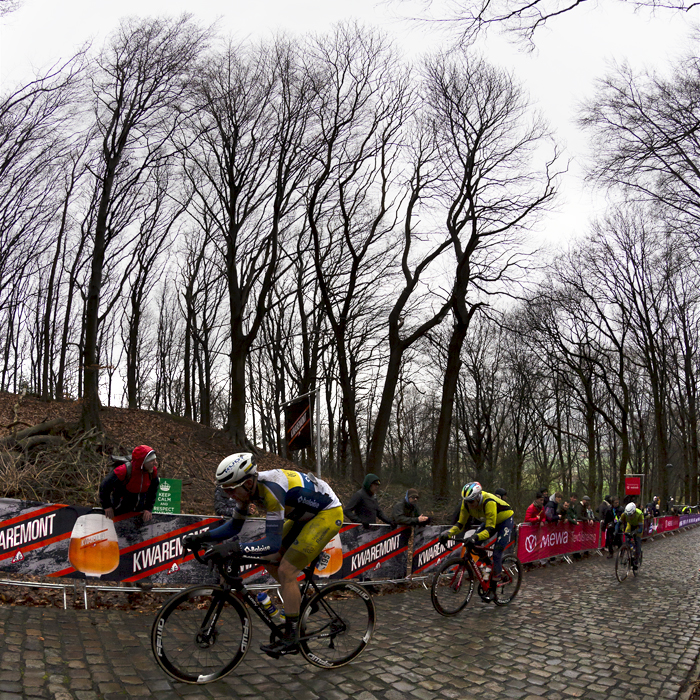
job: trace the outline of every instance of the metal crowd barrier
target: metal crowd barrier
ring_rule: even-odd
[[[67,610],[67,590],[71,588],[75,595],[82,595],[84,609],[89,610],[88,592],[92,591],[97,592],[114,592],[130,594],[137,593],[176,593],[185,589],[189,586],[173,587],[160,587],[156,586],[146,589],[135,586],[113,586],[94,584],[87,584],[80,580],[76,580],[69,584],[5,580],[0,580],[0,585],[61,590],[63,594],[63,608]],[[396,579],[383,579],[362,581],[353,579],[354,583],[364,586],[398,585],[409,583],[418,583],[427,589],[428,583],[432,578],[432,572],[425,575],[419,576],[410,575],[404,578]],[[642,539],[653,541],[657,537],[664,538],[668,535],[672,535],[698,527],[700,523],[692,523],[672,530],[650,534]],[[525,565],[545,564],[553,559],[573,564],[573,560],[569,554],[564,554],[528,562]],[[280,588],[274,584],[252,584],[247,586],[250,590],[268,590]],[[605,548],[594,548],[576,553],[590,552],[604,557]]]

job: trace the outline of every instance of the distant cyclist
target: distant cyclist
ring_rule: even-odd
[[[217,466],[216,481],[236,503],[232,518],[223,525],[208,532],[187,536],[182,542],[191,549],[205,542],[227,540],[239,534],[247,517],[250,503],[266,512],[266,530],[263,539],[246,542],[228,542],[216,545],[215,550],[223,557],[237,552],[253,557],[269,558],[268,572],[280,583],[286,620],[283,639],[260,648],[267,653],[296,653],[297,629],[301,599],[297,578],[300,572],[323,551],[324,547],[340,530],[343,520],[342,505],[328,484],[312,475],[289,470],[276,469],[258,473],[254,456],[249,453],[237,453],[226,458]]]
[[[618,523],[618,528],[624,527],[624,535],[633,538],[635,547],[635,556],[633,562],[633,569],[637,571],[639,559],[641,552],[641,536],[643,532],[644,520],[644,514],[633,501],[626,505],[623,513],[620,517]]]
[[[439,540],[442,545],[446,544],[448,540],[464,530],[470,517],[482,523],[480,529],[467,540],[467,544],[482,545],[495,534],[497,538],[493,549],[493,566],[488,593],[484,596],[484,600],[493,600],[497,584],[501,579],[503,551],[512,539],[514,525],[513,510],[507,502],[495,495],[484,492],[479,482],[472,482],[465,485],[462,490],[462,504],[457,524],[440,535]]]

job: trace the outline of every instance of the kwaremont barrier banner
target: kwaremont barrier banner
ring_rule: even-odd
[[[98,579],[105,582],[135,582],[148,577],[155,584],[180,585],[216,581],[217,575],[195,560],[192,554],[182,551],[182,535],[209,530],[221,524],[222,518],[191,515],[154,514],[150,523],[145,524],[139,514],[124,514],[111,521],[101,512],[89,508],[59,504],[42,504],[10,499],[0,499],[0,570],[13,574],[57,578]],[[410,528],[374,525],[367,528],[354,524],[346,524],[326,548],[325,566],[315,572],[320,576],[333,579],[348,578],[365,581],[406,578]],[[240,536],[244,542],[264,536],[265,519],[252,518],[246,521]],[[272,584],[272,580],[263,567],[252,567],[243,573],[250,583]]]
[[[437,567],[448,555],[458,549],[462,545],[450,540],[445,547],[439,543],[437,538],[446,528],[442,526],[434,526],[428,525],[421,527],[415,527],[414,532],[411,575],[418,577],[426,574]],[[474,531],[470,530],[460,535],[460,537],[467,537]]]
[[[192,515],[154,514],[151,523],[145,524],[139,514],[126,514],[109,521],[102,512],[85,507],[37,503],[0,498],[0,570],[18,575],[114,582],[135,582],[148,577],[153,583],[174,586],[216,582],[217,574],[199,563],[182,549],[182,535],[208,530],[221,524],[222,518]],[[345,524],[338,535],[326,545],[324,561],[315,572],[321,578],[373,581],[406,579],[408,569],[411,528],[374,525]],[[526,523],[520,525],[517,544],[518,557],[523,563],[598,548],[603,545],[600,522],[576,524]],[[415,527],[410,558],[412,575],[418,577],[429,573],[460,545],[451,541],[446,548],[437,539],[446,526]],[[663,516],[645,522],[645,537],[700,523],[700,514]],[[246,542],[263,536],[265,519],[250,518],[244,525],[240,538]],[[242,574],[249,584],[268,585],[274,583],[263,567],[250,567]]]

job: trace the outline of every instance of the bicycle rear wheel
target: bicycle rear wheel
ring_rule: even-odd
[[[460,612],[469,602],[474,591],[475,579],[472,568],[468,562],[462,558],[456,559],[447,559],[440,567],[435,574],[431,587],[431,600],[436,611],[443,616],[451,616]]]
[[[242,602],[220,587],[201,587],[195,586],[171,597],[159,611],[152,626],[151,637],[152,650],[159,665],[170,676],[185,683],[204,684],[216,680],[230,673],[242,659],[248,649],[252,627],[248,610]]]
[[[322,668],[333,668],[342,666],[358,656],[365,648],[373,634],[376,616],[375,607],[370,593],[357,584],[340,581],[328,585],[311,597],[301,613],[299,628],[299,646],[302,654],[311,663]]]
[[[505,579],[499,583],[495,592],[494,602],[498,605],[507,605],[513,600],[519,591],[522,579],[522,566],[516,555],[511,554],[503,556],[502,565],[502,575]]]
[[[615,563],[615,573],[618,581],[623,582],[628,576],[631,569],[631,555],[629,547],[627,545],[623,545],[617,552]]]

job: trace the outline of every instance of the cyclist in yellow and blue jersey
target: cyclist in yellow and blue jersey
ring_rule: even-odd
[[[486,599],[491,600],[501,575],[503,551],[510,542],[512,538],[514,526],[514,512],[508,503],[498,496],[485,492],[478,482],[470,482],[462,488],[462,504],[457,524],[440,535],[439,540],[442,545],[446,544],[448,540],[464,530],[470,518],[480,521],[483,525],[465,542],[481,545],[495,534],[497,538],[494,546],[493,557],[493,566],[489,593]]]
[[[637,570],[639,558],[641,551],[641,536],[643,532],[644,520],[644,514],[632,501],[626,505],[623,513],[620,517],[617,526],[619,528],[624,528],[624,535],[633,537],[635,546],[635,557],[633,563],[633,569]]]
[[[239,535],[248,514],[251,503],[266,513],[266,529],[263,539],[246,542],[227,542],[214,547],[223,556],[239,552],[245,555],[271,559],[267,570],[279,582],[285,609],[286,624],[283,641],[260,647],[267,653],[291,653],[296,651],[296,639],[301,597],[297,582],[298,574],[322,552],[325,546],[340,530],[343,520],[342,504],[328,484],[312,475],[289,470],[277,469],[258,473],[254,456],[249,453],[237,453],[224,459],[217,468],[216,480],[228,496],[236,501],[232,517],[223,525],[208,532],[187,536],[188,547],[207,541],[221,542]]]

